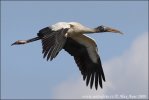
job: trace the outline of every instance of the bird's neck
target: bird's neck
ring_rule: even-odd
[[[92,33],[96,33],[98,31],[94,28],[90,28],[86,27],[84,31],[84,32],[88,34]]]

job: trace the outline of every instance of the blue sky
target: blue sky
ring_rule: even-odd
[[[97,43],[100,52],[99,52],[102,62],[104,63],[114,58],[121,56],[125,51],[130,52],[129,49],[135,39],[143,34],[148,32],[148,5],[147,1],[69,1],[20,1],[2,1],[1,4],[1,76],[2,98],[12,99],[18,98],[18,99],[22,98],[29,99],[33,98],[36,99],[50,98],[54,98],[55,93],[53,91],[62,83],[70,79],[77,80],[79,76],[82,78],[80,72],[71,56],[62,50],[58,56],[51,62],[47,62],[46,59],[43,59],[41,43],[40,41],[35,42],[30,44],[18,46],[10,46],[13,42],[19,39],[28,39],[36,36],[36,33],[41,29],[57,22],[62,21],[71,22],[69,21],[74,21],[82,23],[84,25],[91,27],[96,27],[100,25],[110,26],[119,29],[126,34],[122,35],[111,33],[96,34],[88,35],[95,39]]]

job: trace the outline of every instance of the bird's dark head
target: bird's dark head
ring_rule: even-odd
[[[122,32],[116,29],[109,27],[101,25],[102,26],[97,26],[99,27],[95,28],[96,32],[110,32],[124,34]]]

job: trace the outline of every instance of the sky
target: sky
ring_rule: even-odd
[[[148,5],[147,1],[1,1],[1,99],[56,99],[60,98],[67,99],[82,99],[95,98],[109,99],[113,98],[126,99],[131,99],[135,98],[142,99],[148,99]],[[91,27],[96,27],[100,25],[110,26],[118,29],[122,31],[125,35],[121,35],[113,33],[89,34],[89,36],[95,40],[98,46],[99,51],[98,52],[100,56],[102,62],[106,80],[103,84],[103,89],[98,88],[97,92],[95,89],[90,90],[86,85],[77,66],[74,61],[73,57],[63,50],[59,54],[53,61],[46,61],[46,59],[43,59],[41,41],[34,42],[26,45],[16,46],[11,46],[11,44],[17,40],[25,39],[29,39],[35,37],[39,30],[43,28],[62,21],[70,22],[73,21],[79,22],[86,26]]]

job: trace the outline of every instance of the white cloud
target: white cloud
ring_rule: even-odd
[[[72,79],[68,80],[57,87],[56,88],[54,91],[54,98],[57,99],[73,99],[71,98],[76,99],[81,99],[85,98],[84,99],[90,98],[89,96],[93,97],[94,96],[98,96],[100,94],[104,94],[105,91],[101,89],[100,89],[96,91],[93,87],[92,91],[88,86],[87,88],[84,81],[82,81],[82,78],[77,79],[79,80],[74,80]],[[111,84],[106,83],[107,84],[103,86],[109,85]]]
[[[105,93],[109,94],[116,93],[114,94],[120,93],[118,94],[123,94],[130,95],[128,94],[136,95],[140,95],[144,94],[147,95],[148,93],[148,34],[146,33],[136,39],[135,40],[132,44],[130,48],[121,56],[113,59],[105,63],[106,69],[107,72],[105,72],[110,80],[114,89],[108,89],[110,90]]]
[[[97,92],[95,89],[91,90],[90,89],[90,88],[85,86],[85,82],[80,78],[77,80],[70,79],[64,82],[58,86],[53,90],[53,98],[60,99],[75,99],[102,98],[106,99],[107,98],[116,98],[131,99],[136,98],[140,99],[149,98],[147,97],[148,93],[148,33],[146,33],[142,35],[135,39],[130,48],[127,49],[121,56],[117,57],[103,63],[106,79],[108,81],[104,82],[104,88],[102,89],[99,88]]]

